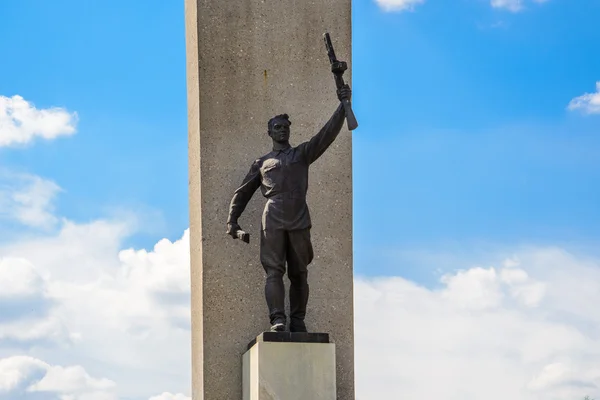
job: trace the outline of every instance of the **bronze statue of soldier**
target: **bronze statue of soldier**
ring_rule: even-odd
[[[273,148],[271,152],[255,160],[241,185],[235,192],[231,201],[229,216],[227,222],[227,234],[248,242],[250,236],[241,229],[238,220],[256,190],[260,187],[263,195],[267,199],[262,216],[260,246],[260,259],[267,276],[265,288],[265,295],[269,311],[271,331],[286,331],[284,275],[287,269],[290,284],[289,296],[290,304],[290,320],[289,331],[294,332],[307,332],[305,322],[306,308],[309,296],[308,273],[308,265],[313,261],[313,250],[310,234],[312,224],[306,200],[308,185],[308,167],[321,156],[337,137],[346,119],[350,130],[354,130],[358,125],[351,107],[351,88],[344,82],[343,75],[347,68],[346,62],[337,60],[329,34],[325,32],[324,39],[335,80],[340,103],[329,120],[316,135],[306,142],[294,147],[289,144],[291,122],[287,114],[277,115],[268,121],[268,135],[272,138]]]

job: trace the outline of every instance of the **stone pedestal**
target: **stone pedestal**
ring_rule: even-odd
[[[249,344],[247,352],[243,356],[243,400],[336,400],[336,388],[335,345],[329,342],[329,335],[318,333],[275,333],[267,332],[260,335]]]

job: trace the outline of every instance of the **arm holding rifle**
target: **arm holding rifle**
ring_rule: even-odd
[[[305,155],[308,164],[311,164],[319,158],[335,140],[342,128],[346,116],[345,109],[343,102],[351,99],[351,90],[348,85],[344,85],[337,93],[340,103],[330,119],[313,138],[309,141],[300,145]]]

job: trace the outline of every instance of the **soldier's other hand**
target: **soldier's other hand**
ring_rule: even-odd
[[[351,89],[347,83],[343,87],[337,90],[338,99],[341,101],[347,100],[350,101],[352,93]]]
[[[227,226],[227,231],[226,233],[231,236],[232,236],[232,238],[236,239],[238,238],[237,235],[238,231],[242,230],[240,226],[236,223],[229,223]]]

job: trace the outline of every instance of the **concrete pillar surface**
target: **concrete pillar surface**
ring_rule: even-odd
[[[229,203],[233,192],[241,182],[254,160],[272,150],[267,131],[267,120],[276,114],[288,113],[292,121],[291,145],[297,145],[315,135],[339,104],[322,36],[327,29],[331,34],[338,57],[351,65],[351,0],[185,0],[186,24],[189,138],[189,175],[192,305],[192,363],[194,400],[236,400],[242,398],[242,355],[248,342],[269,327],[264,291],[264,272],[260,264],[258,245],[261,215],[265,200],[258,190],[239,222],[252,235],[250,246],[225,235]],[[306,321],[309,330],[329,333],[337,354],[337,395],[340,400],[354,400],[352,232],[352,153],[350,132],[344,127],[338,138],[324,155],[311,167],[308,200],[313,222],[312,236],[315,258],[309,269],[310,297]]]

